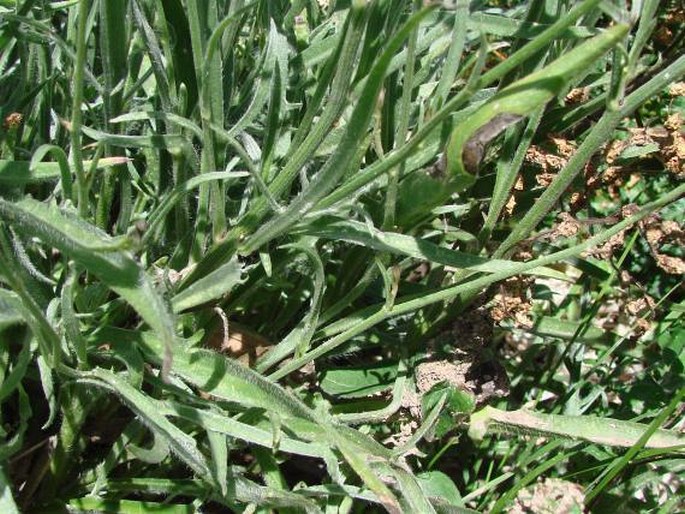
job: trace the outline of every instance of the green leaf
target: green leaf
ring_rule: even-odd
[[[525,39],[534,39],[551,26],[545,24],[523,21],[513,18],[479,12],[474,12],[469,16],[468,25],[470,29],[479,31],[494,35],[514,37]],[[567,28],[559,34],[559,38],[566,38],[573,39],[586,38],[597,34],[597,29],[580,26],[573,26]]]
[[[254,94],[249,106],[241,118],[231,125],[231,128],[227,131],[226,138],[234,137],[251,124],[260,113],[264,104],[268,101],[270,91],[274,86],[273,82],[278,76],[276,69],[279,61],[287,60],[288,56],[288,43],[285,37],[279,33],[275,24],[271,21],[268,33],[268,40],[265,54],[261,68],[263,71],[253,88]],[[253,8],[256,2],[245,7],[244,9]]]
[[[6,514],[21,514],[16,504],[12,495],[11,485],[7,478],[5,471],[1,465],[0,468],[0,511]]]
[[[141,420],[147,426],[153,431],[156,437],[160,437],[179,458],[203,479],[211,481],[209,467],[205,458],[198,448],[195,439],[171,423],[156,409],[154,401],[145,394],[133,387],[129,382],[118,375],[99,367],[91,371],[80,373],[80,381],[88,382],[110,390],[119,396],[124,402]]]
[[[70,500],[69,505],[80,512],[98,512],[108,514],[141,514],[145,513],[166,514],[195,514],[197,511],[193,504],[180,504],[120,499],[121,500],[108,500],[89,496]]]
[[[32,354],[30,350],[30,341],[25,338],[24,343],[10,371],[3,376],[0,385],[0,404],[14,392],[20,385],[25,376],[28,365],[31,360]]]
[[[24,319],[19,309],[20,300],[16,296],[15,294],[10,291],[4,289],[0,289],[0,330],[1,330],[10,326],[23,323]]]
[[[232,259],[211,273],[191,285],[173,297],[171,301],[173,311],[178,313],[184,310],[192,308],[220,298],[227,294],[237,285],[241,283],[242,270],[242,266],[237,259]]]
[[[143,448],[130,443],[127,446],[127,450],[137,459],[148,464],[159,464],[167,458],[169,454],[169,447],[166,441],[155,432],[153,430],[153,437],[154,441],[152,447],[148,448]]]
[[[444,410],[440,415],[437,423],[435,427],[435,437],[440,438],[455,428],[454,416],[462,414],[470,414],[474,410],[476,405],[474,395],[471,393],[446,382],[442,382],[435,385],[421,397],[422,411],[425,413],[429,412],[445,398]]]
[[[27,431],[33,413],[31,407],[31,401],[23,386],[19,385],[17,389],[18,393],[19,418],[17,427],[14,429],[14,433],[11,438],[7,438],[3,437],[4,441],[0,446],[0,462],[5,462],[24,447],[24,437]],[[0,491],[0,499],[7,501],[7,497],[3,491]],[[0,472],[2,472],[2,467],[0,467]]]
[[[143,135],[137,136],[113,134],[83,126],[82,130],[84,134],[96,141],[114,146],[128,148],[153,148],[174,150],[189,144],[189,141],[184,137],[180,135],[170,134],[163,134]]]
[[[464,190],[471,186],[475,183],[475,177],[471,175],[464,175],[458,180],[450,176],[433,177],[424,170],[417,170],[402,179],[399,185],[397,204],[397,218],[395,225],[402,229],[410,229],[424,219],[434,215],[432,210],[446,203],[453,194]],[[418,197],[422,201],[417,201]]]
[[[341,141],[335,152],[316,176],[302,192],[288,207],[284,212],[261,227],[248,239],[241,250],[241,254],[249,254],[284,232],[299,221],[303,215],[312,209],[316,203],[332,190],[343,176],[364,157],[360,152],[361,143],[366,135],[372,116],[378,95],[382,87],[386,72],[392,57],[413,29],[435,6],[416,12],[395,34],[377,60],[367,79],[363,90],[347,124],[347,128]]]
[[[173,319],[167,305],[155,288],[152,281],[127,251],[98,252],[92,248],[114,246],[113,241],[108,235],[74,215],[50,205],[27,198],[15,203],[0,199],[0,218],[22,233],[40,238],[43,242],[63,252],[101,280],[130,304],[159,336],[168,350],[175,337]]]
[[[275,450],[274,438],[272,428],[264,426],[260,423],[250,424],[241,422],[232,415],[211,410],[203,410],[187,406],[177,402],[158,402],[158,407],[161,413],[167,416],[178,417],[200,425],[205,429],[221,433],[233,438]],[[306,442],[297,438],[307,434],[298,434],[292,435],[281,432],[279,435],[278,450],[283,452],[306,456],[323,458],[329,449],[327,445],[316,442]]]
[[[487,432],[491,431],[515,434],[525,434],[581,440],[596,444],[628,448],[634,446],[646,431],[649,425],[629,421],[591,416],[579,416],[544,414],[528,410],[504,411],[488,406],[471,416],[469,435],[475,439],[482,439]],[[673,448],[682,452],[685,448],[685,435],[673,430],[657,429],[645,444],[645,448]]]
[[[161,111],[135,111],[133,112],[125,113],[109,120],[109,123],[114,124],[136,121],[149,120],[158,120],[171,123],[188,130],[194,135],[198,137],[202,137],[202,130],[193,121],[175,114]]]
[[[425,495],[432,499],[438,499],[451,506],[459,507],[463,506],[462,498],[460,493],[453,481],[446,475],[439,471],[427,471],[417,474],[416,478]]]
[[[282,417],[293,417],[314,422],[319,421],[312,411],[296,397],[276,384],[235,361],[208,350],[192,349],[173,343],[175,354],[173,373],[187,382],[216,397],[248,407],[256,407],[279,413]],[[98,339],[104,342],[111,339],[122,339],[137,343],[142,351],[156,364],[161,364],[164,359],[164,347],[160,339],[150,332],[106,328],[97,332]]]
[[[591,65],[626,36],[630,27],[624,24],[617,24],[594,38],[585,42],[557,59],[543,69],[515,82],[501,90],[482,107],[466,120],[454,128],[446,148],[447,171],[458,178],[464,174],[471,175],[475,172],[483,152],[485,144],[513,122],[534,112],[539,106],[544,104],[560,93],[573,77]],[[471,162],[463,160],[467,153]]]
[[[350,445],[347,440],[332,433],[336,445],[346,460],[349,464],[365,483],[376,495],[380,503],[392,514],[398,514],[402,512],[397,498],[384,482],[374,472],[367,461],[368,455],[360,452],[355,446]]]
[[[518,262],[487,258],[438,246],[428,240],[393,232],[384,232],[364,223],[328,216],[322,216],[295,228],[295,233],[301,233],[338,241],[343,240],[369,248],[400,255],[404,255],[460,269],[496,273],[520,267]],[[523,273],[553,278],[568,281],[568,277],[562,273],[547,267],[540,267]]]
[[[0,160],[0,185],[11,185],[15,186],[36,183],[53,180],[58,180],[61,176],[61,165],[57,162],[38,162],[28,161]],[[112,166],[125,163],[130,160],[125,157],[109,157],[102,158],[97,161],[96,169],[102,169]],[[84,167],[88,167],[92,165],[92,161],[84,161]]]
[[[612,333],[595,326],[590,326],[582,331],[581,336],[577,336],[579,328],[584,324],[580,322],[559,319],[546,316],[535,319],[534,325],[528,330],[532,333],[545,337],[553,337],[568,340],[576,340],[588,343],[593,343],[602,342],[606,343],[610,341]]]
[[[376,363],[360,367],[348,367],[325,370],[320,374],[319,385],[323,391],[330,395],[342,398],[352,398],[367,397],[390,388],[393,384],[397,377],[397,363]]]
[[[660,151],[660,145],[656,143],[649,143],[644,145],[633,145],[626,148],[620,153],[616,160],[620,164],[624,163],[630,160],[644,157],[648,155]]]
[[[401,498],[404,504],[404,512],[419,512],[427,514],[436,514],[437,512],[432,504],[414,476],[409,472],[403,469],[399,468],[393,471],[397,481],[398,488],[401,493]]]

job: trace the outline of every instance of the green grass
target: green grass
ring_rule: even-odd
[[[685,358],[682,275],[683,158],[673,154],[685,141],[676,115],[685,116],[685,97],[668,89],[685,76],[682,28],[673,21],[677,3],[517,2],[319,1],[78,0],[65,2],[0,1],[0,318],[0,512],[508,512],[516,504],[541,512],[679,512],[685,487],[682,427]]]

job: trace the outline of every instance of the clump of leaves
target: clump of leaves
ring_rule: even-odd
[[[678,503],[653,491],[663,476],[681,476],[682,437],[674,430],[682,397],[682,293],[670,277],[644,286],[658,299],[630,305],[628,327],[611,327],[605,301],[637,300],[622,270],[650,254],[660,268],[683,257],[672,246],[684,190],[672,159],[652,159],[654,177],[640,170],[641,192],[620,184],[608,201],[596,186],[596,156],[608,154],[620,130],[641,130],[649,106],[685,74],[685,58],[653,37],[658,2],[637,3],[630,8],[596,0],[528,5],[400,2],[387,0],[341,2],[84,0],[53,2],[0,2],[0,113],[4,122],[0,134],[0,499],[3,512],[301,511],[501,512],[545,472],[581,483],[585,506],[640,492],[646,504],[668,510]],[[659,150],[645,144],[622,147],[615,161],[641,159]],[[542,150],[551,132],[563,158],[550,160]],[[553,167],[536,180],[535,163]],[[558,216],[567,224],[563,231],[549,222]],[[670,224],[657,226],[657,210]],[[602,259],[591,252],[609,245]]]

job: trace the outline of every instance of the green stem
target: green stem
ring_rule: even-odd
[[[386,310],[383,305],[375,307],[375,312],[365,312],[365,316],[358,318],[356,324],[299,358],[294,359],[274,373],[268,378],[276,380],[298,369],[305,364],[333,350],[353,337],[390,318],[409,313],[438,302],[451,300],[461,294],[477,292],[491,284],[536,268],[577,256],[586,250],[604,242],[614,235],[624,230],[656,210],[677,199],[685,193],[685,184],[642,208],[639,212],[580,244],[531,261],[521,263],[506,271],[495,273],[474,279],[468,282],[444,288],[433,293],[413,295],[402,301],[396,302],[392,310]]]
[[[401,97],[397,132],[395,136],[395,147],[402,146],[407,138],[411,109],[411,96],[413,88],[416,55],[418,35],[418,27],[415,27],[410,36],[408,44],[407,56],[407,60],[405,64],[402,95]],[[405,163],[403,162],[399,168],[393,168],[389,174],[389,181],[386,200],[383,223],[384,230],[394,226],[399,183],[399,179],[403,174]]]
[[[527,236],[553,207],[561,196],[571,184],[577,175],[583,168],[585,164],[600,146],[610,139],[613,132],[621,119],[621,113],[617,111],[607,111],[593,128],[590,133],[570,159],[565,168],[561,171],[526,214],[516,225],[509,235],[493,254],[493,258],[500,258],[509,252],[516,244]]]
[[[665,431],[658,429],[666,420],[680,405],[682,400],[685,396],[685,388],[681,388],[669,404],[652,421],[646,428],[640,437],[635,441],[627,452],[622,457],[606,470],[597,485],[590,490],[585,496],[586,505],[593,501],[606,487],[631,461],[638,453],[643,448],[647,446],[649,441],[650,448],[656,438],[657,442]],[[680,444],[682,449],[683,439],[682,435],[676,432],[677,436],[673,436],[677,441],[666,440],[665,446],[669,445]]]
[[[76,176],[78,198],[77,203],[79,215],[85,219],[88,214],[88,193],[83,163],[81,135],[82,116],[81,105],[83,101],[84,77],[86,54],[86,29],[90,0],[81,0],[78,5],[77,17],[78,23],[76,37],[76,55],[72,85],[73,95],[71,125],[70,133],[72,162]]]

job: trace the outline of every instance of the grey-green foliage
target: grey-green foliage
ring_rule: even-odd
[[[470,512],[450,476],[431,468],[437,456],[403,457],[434,442],[435,430],[459,429],[466,416],[441,396],[413,435],[393,451],[380,443],[401,427],[395,418],[413,384],[412,368],[426,356],[429,337],[462,315],[481,291],[519,274],[571,282],[583,269],[583,252],[616,236],[683,195],[683,185],[651,201],[622,221],[548,252],[542,247],[527,263],[511,259],[512,250],[532,234],[618,124],[685,71],[683,56],[644,69],[657,2],[647,1],[633,14],[600,1],[536,2],[512,7],[388,0],[314,1],[82,0],[51,2],[0,2],[0,112],[5,120],[0,137],[0,499],[5,510],[63,508],[129,512],[196,512],[209,500],[232,510],[275,508],[283,512],[346,512],[370,504],[394,512]],[[570,88],[588,85],[594,97],[584,106],[599,122],[576,135],[584,143],[546,191],[533,190],[534,207],[503,222],[500,218],[529,146],[536,138],[549,106],[564,109],[563,96]],[[572,320],[541,316],[531,333],[581,344],[615,344],[616,334]],[[315,486],[295,487],[287,467],[305,457],[317,459],[326,469]],[[534,452],[519,459],[529,481],[537,477],[542,456]],[[314,363],[321,385],[315,393],[302,385],[310,379],[293,373]],[[41,429],[55,438],[54,447],[30,461]],[[592,491],[597,496],[626,464],[615,460]],[[473,497],[492,493],[507,474],[484,485],[466,484]],[[478,144],[477,166],[464,166],[465,153]],[[356,359],[372,358],[362,366],[336,367],[336,360]],[[433,268],[425,277],[409,278],[421,262]],[[556,426],[536,432],[552,436],[573,432]],[[215,350],[237,347],[241,362]],[[488,147],[502,151],[494,173]],[[647,425],[631,424],[632,444]],[[596,425],[583,439],[601,443]],[[529,115],[525,132],[509,125]],[[496,136],[507,127],[503,144]]]

